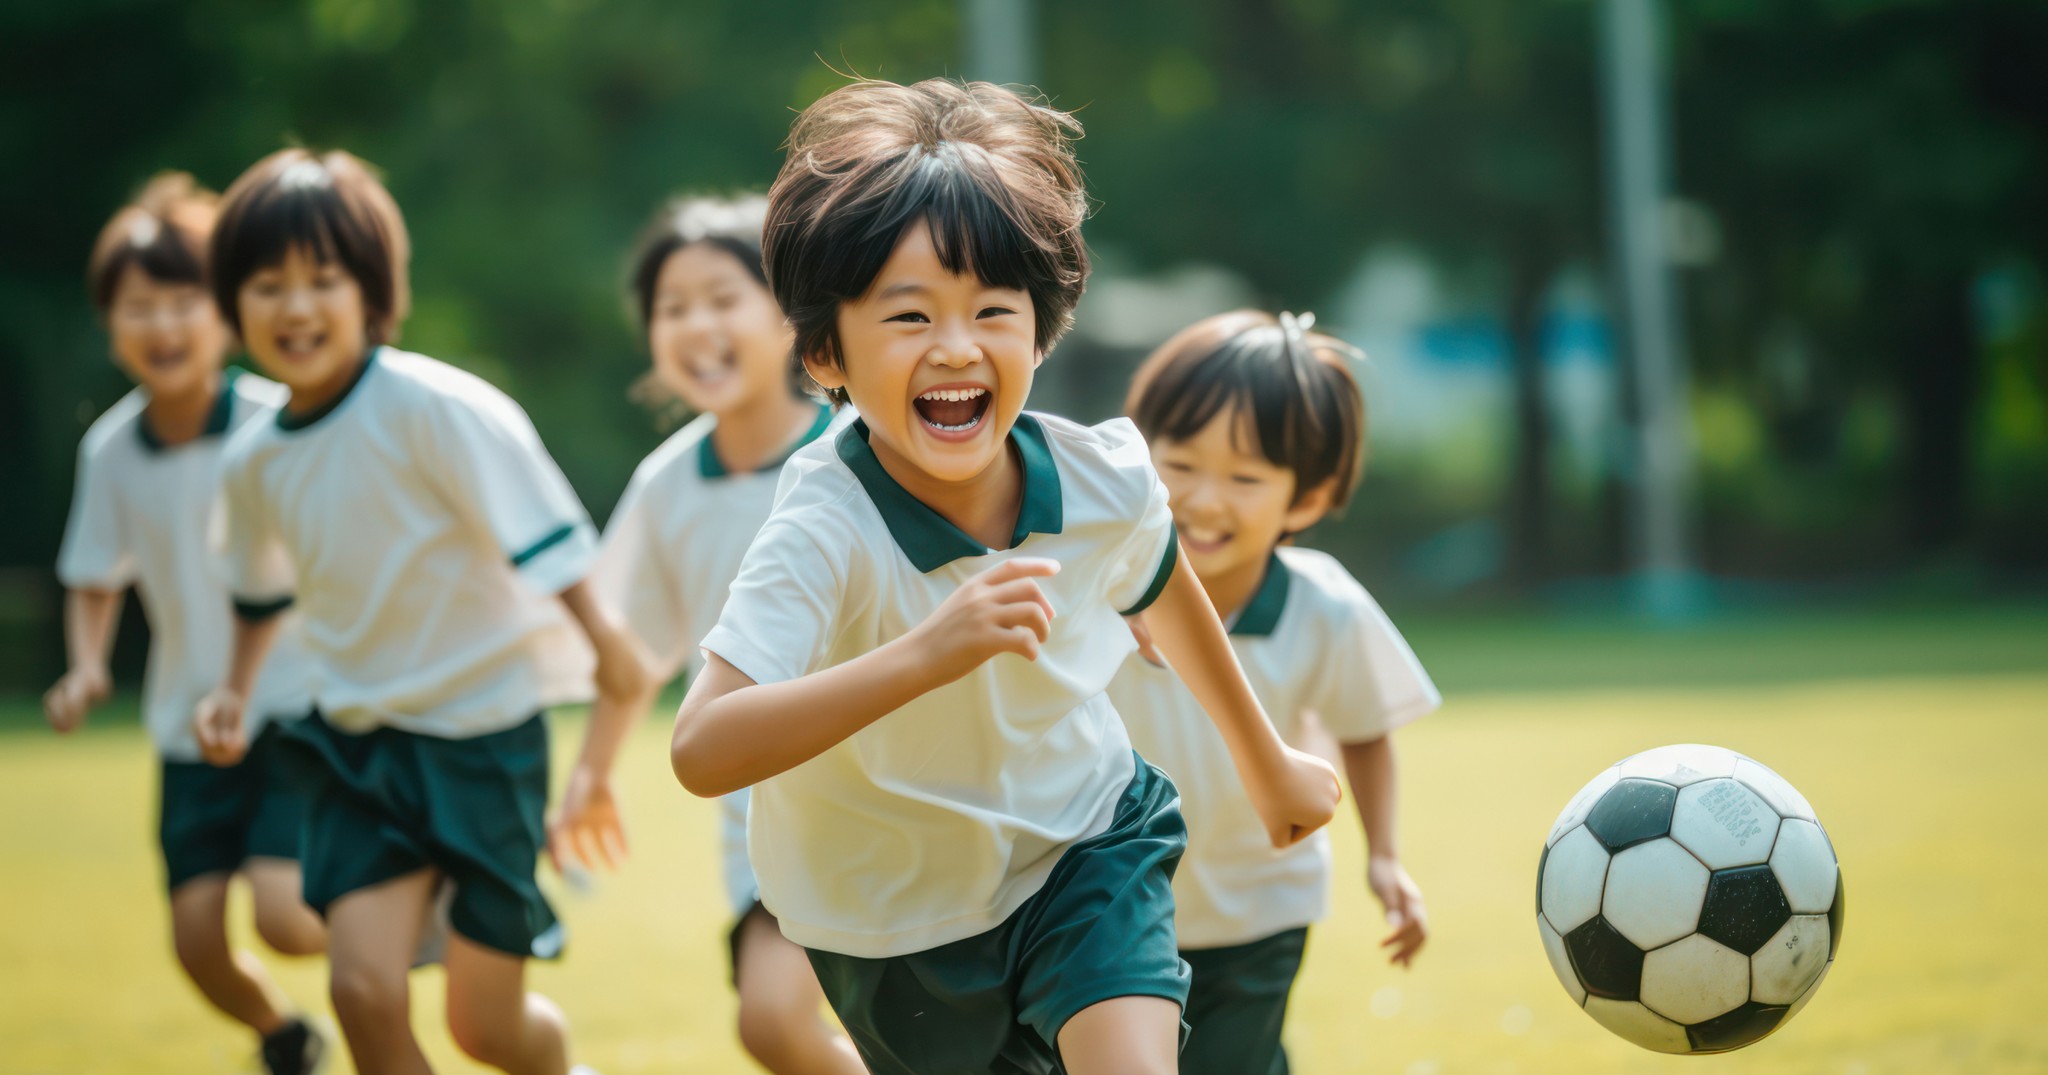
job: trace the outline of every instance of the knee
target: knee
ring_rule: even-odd
[[[742,992],[737,1023],[738,1036],[744,1049],[759,1062],[772,1070],[780,1070],[784,1061],[803,1051],[803,1038],[818,1031],[822,1026],[815,1012],[804,1013],[800,1006],[783,997],[749,994]]]
[[[257,933],[269,947],[281,954],[291,956],[318,955],[326,949],[325,925],[313,911],[295,898],[288,900],[259,901],[255,910],[255,925]]]
[[[516,1049],[516,1043],[503,1025],[450,1011],[448,1023],[452,1038],[460,1050],[472,1060],[491,1066],[501,1066],[498,1061],[511,1055]]]
[[[337,1014],[347,1025],[360,1026],[403,1024],[409,1019],[409,1000],[408,985],[403,973],[392,975],[367,967],[336,964],[330,968],[330,995]]]

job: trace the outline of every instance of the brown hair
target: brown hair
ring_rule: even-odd
[[[279,264],[293,247],[302,248],[323,263],[338,263],[360,286],[366,311],[366,337],[371,345],[393,342],[409,310],[409,239],[400,210],[370,165],[341,150],[318,155],[296,147],[278,151],[257,162],[229,187],[211,245],[213,295],[227,323],[239,333],[238,289],[255,272]]]
[[[205,280],[208,243],[218,215],[218,195],[198,185],[188,173],[171,171],[158,174],[102,228],[94,244],[87,271],[88,292],[96,309],[104,315],[111,307],[120,277],[131,264],[159,282],[201,285]]]
[[[1204,319],[1176,334],[1147,358],[1135,375],[1124,407],[1146,439],[1190,440],[1227,408],[1236,410],[1260,453],[1270,462],[1293,471],[1297,497],[1328,481],[1332,487],[1331,512],[1343,508],[1360,476],[1365,427],[1364,403],[1349,363],[1361,352],[1333,336],[1308,331],[1314,320],[1245,309]]]
[[[806,356],[844,363],[835,332],[838,306],[867,292],[905,229],[922,220],[930,227],[941,264],[952,273],[971,271],[989,285],[1026,290],[1034,303],[1036,348],[1046,352],[1070,326],[1073,309],[1083,291],[1090,266],[1080,232],[1087,199],[1071,143],[1081,128],[1071,116],[990,83],[931,79],[908,86],[873,80],[856,81],[820,98],[798,117],[786,144],[787,158],[771,190],[762,250],[770,286],[795,331],[794,360],[799,367]]]

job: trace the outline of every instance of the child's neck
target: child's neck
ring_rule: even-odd
[[[1006,436],[1003,449],[981,473],[965,481],[951,482],[934,478],[900,455],[878,437],[870,442],[879,464],[905,491],[989,549],[1009,548],[1022,505],[1023,481],[1022,466],[1015,449]]]
[[[818,406],[815,402],[778,391],[719,414],[710,435],[712,447],[719,461],[729,473],[739,474],[759,470],[786,454],[790,446],[803,436],[817,420]]]
[[[191,390],[173,395],[166,395],[151,391],[143,412],[143,420],[158,443],[168,446],[178,445],[195,439],[203,433],[222,387],[223,375],[216,369]]]
[[[1219,573],[1199,576],[1199,581],[1207,594],[1219,617],[1228,622],[1248,605],[1263,583],[1272,558],[1272,549],[1264,555],[1248,558],[1245,562]]]

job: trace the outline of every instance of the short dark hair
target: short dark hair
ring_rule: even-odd
[[[1258,450],[1269,462],[1293,471],[1297,497],[1324,483],[1332,484],[1332,512],[1342,509],[1359,478],[1365,429],[1364,402],[1348,364],[1360,352],[1339,339],[1309,330],[1292,316],[1245,310],[1209,317],[1181,331],[1150,355],[1136,373],[1125,408],[1146,439],[1191,440],[1221,412],[1234,408],[1245,420]]]
[[[1069,327],[1090,268],[1080,229],[1087,210],[1083,181],[1070,144],[1081,128],[1071,116],[991,83],[931,79],[908,86],[877,80],[859,80],[825,95],[797,117],[786,145],[787,158],[771,190],[762,250],[770,286],[795,331],[794,360],[800,367],[806,356],[843,363],[835,328],[839,304],[865,295],[906,228],[923,219],[931,229],[940,263],[952,273],[970,270],[989,285],[1026,290],[1033,300],[1035,346],[1044,353]]]
[[[254,273],[280,263],[294,246],[305,249],[320,261],[338,263],[360,286],[366,309],[366,335],[371,345],[394,342],[409,311],[409,238],[400,210],[369,164],[341,150],[318,154],[296,147],[277,151],[254,164],[229,187],[211,245],[213,295],[227,323],[239,333],[238,289]]]
[[[204,285],[208,244],[218,216],[218,196],[199,185],[185,172],[163,172],[152,178],[130,203],[114,214],[98,235],[88,264],[87,289],[94,307],[104,315],[110,308],[121,276],[131,264],[159,282]]]
[[[768,280],[762,264],[762,230],[767,210],[766,198],[755,193],[727,198],[704,196],[682,196],[663,204],[641,233],[628,264],[627,286],[633,311],[644,334],[650,326],[656,289],[660,274],[670,255],[687,246],[702,242],[722,249],[737,259],[764,288]]]

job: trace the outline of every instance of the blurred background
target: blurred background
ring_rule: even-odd
[[[1813,799],[1842,857],[1851,905],[1846,958],[1798,1027],[1716,1065],[1721,1072],[2048,1071],[2037,1002],[2048,858],[2025,854],[2048,807],[2036,760],[2048,744],[2048,5],[2033,0],[307,0],[9,0],[0,19],[0,862],[0,1071],[245,1070],[248,1045],[200,1004],[167,955],[152,839],[153,761],[132,716],[147,628],[131,607],[115,663],[125,693],[69,741],[44,731],[35,698],[63,669],[54,563],[82,431],[126,390],[83,292],[87,250],[100,223],[157,169],[187,169],[216,189],[280,143],[347,148],[382,167],[414,233],[415,311],[401,344],[477,371],[520,400],[599,522],[666,428],[626,395],[646,361],[622,300],[622,258],[647,215],[670,193],[764,188],[794,112],[854,73],[903,81],[943,74],[1033,84],[1084,121],[1096,272],[1073,333],[1048,361],[1032,404],[1088,420],[1115,414],[1135,362],[1183,324],[1240,305],[1304,311],[1365,349],[1372,460],[1353,508],[1306,538],[1339,554],[1384,603],[1448,696],[1447,712],[1402,733],[1405,859],[1429,897],[1436,938],[1412,975],[1382,969],[1355,824],[1339,823],[1336,911],[1312,948],[1288,1032],[1301,1072],[1667,1071],[1569,1009],[1526,917],[1543,833],[1573,790],[1618,757],[1668,741],[1714,741],[1764,759]],[[654,713],[621,763],[637,857],[595,894],[556,892],[578,936],[575,958],[535,973],[573,1015],[585,1055],[608,1072],[736,1072],[709,809],[673,785]],[[417,990],[430,1053],[453,1063],[430,982]],[[318,961],[286,967],[286,988],[318,1011]]]
[[[2048,516],[2048,8],[2032,0],[1552,0],[1091,2],[1087,0],[538,2],[27,0],[0,13],[6,260],[0,267],[0,501],[11,506],[0,544],[3,682],[34,687],[61,669],[53,563],[80,433],[124,388],[82,292],[83,263],[97,225],[156,169],[185,168],[216,189],[281,142],[345,147],[382,166],[414,232],[416,310],[401,343],[479,371],[521,400],[600,522],[662,427],[625,395],[645,359],[621,302],[621,261],[638,226],[666,194],[764,187],[793,112],[854,73],[905,81],[940,74],[1032,83],[1083,120],[1097,270],[1075,334],[1057,350],[1033,405],[1093,420],[1116,412],[1130,366],[1178,326],[1235,305],[1306,310],[1369,352],[1372,459],[1360,501],[1311,540],[1340,552],[1385,600],[1414,613],[1573,609],[1682,620],[1737,609],[1872,599],[1954,604],[2045,592]]]

